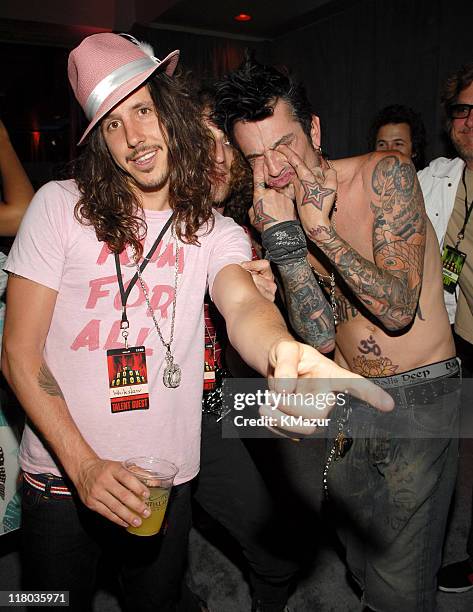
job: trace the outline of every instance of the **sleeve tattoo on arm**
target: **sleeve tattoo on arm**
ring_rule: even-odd
[[[425,215],[422,204],[422,195],[413,166],[409,163],[403,163],[395,156],[388,156],[378,162],[372,173],[372,189],[376,197],[371,201],[371,209],[374,215],[373,234],[373,252],[375,263],[364,258],[336,233],[333,227],[318,226],[310,229],[308,234],[335,265],[340,274],[362,303],[389,329],[400,329],[410,323],[415,314],[422,281],[423,260],[425,243]]]
[[[314,276],[309,264],[306,259],[277,266],[284,285],[287,309],[291,325],[304,342],[324,352],[332,351],[335,332],[333,314],[332,309],[321,288]]]
[[[50,370],[47,364],[43,361],[41,365],[40,369],[38,373],[38,383],[41,389],[51,396],[58,397],[64,399],[62,392],[56,380]]]
[[[387,157],[378,163],[373,173],[372,182],[373,191],[379,196],[379,203],[370,205],[375,215],[374,238],[374,251],[375,259],[379,265],[400,278],[406,277],[408,289],[414,289],[419,287],[422,281],[422,274],[425,237],[425,218],[422,214],[422,194],[416,180],[415,170],[411,164],[402,163],[395,157]],[[389,213],[389,221],[386,220],[385,213]]]

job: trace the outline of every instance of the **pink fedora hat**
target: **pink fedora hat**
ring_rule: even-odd
[[[99,33],[87,37],[70,53],[68,63],[68,77],[77,100],[83,109],[87,118],[90,122],[78,144],[81,144],[92,129],[112,108],[146,81],[157,69],[162,69],[171,77],[175,69],[179,58],[179,50],[173,51],[162,60],[154,57],[151,46],[137,41],[132,36],[109,33]]]

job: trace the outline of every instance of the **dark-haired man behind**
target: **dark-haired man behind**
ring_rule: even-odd
[[[194,500],[234,538],[248,564],[252,601],[252,612],[281,612],[285,610],[293,577],[299,567],[285,546],[286,535],[290,533],[290,518],[278,516],[278,507],[246,442],[239,438],[222,437],[222,421],[225,417],[222,390],[223,379],[232,371],[235,376],[249,376],[255,373],[243,364],[237,364],[238,372],[234,371],[237,357],[232,350],[230,365],[227,358],[231,349],[228,345],[224,322],[207,295],[205,307],[205,363],[202,413],[201,468],[195,484]],[[199,100],[205,123],[213,136],[216,173],[212,187],[212,195],[215,208],[225,216],[230,217],[242,226],[249,225],[248,212],[252,199],[252,186],[250,173],[239,151],[230,144],[227,137],[211,120],[214,103],[213,89],[208,87],[199,92]],[[253,278],[261,293],[273,302],[276,287],[267,259],[242,264],[253,271]],[[265,464],[272,464],[271,448],[266,447]],[[275,539],[274,534],[277,529],[281,535]]]
[[[425,149],[426,141],[425,128],[421,116],[411,108],[403,105],[396,104],[382,108],[374,118],[369,130],[369,151],[376,151],[397,150],[412,160],[417,171],[425,166]]]
[[[445,525],[456,470],[457,444],[445,437],[446,425],[456,418],[456,408],[445,403],[452,398],[445,381],[460,374],[443,300],[440,259],[435,235],[426,215],[415,171],[409,159],[397,153],[374,153],[328,163],[320,151],[321,128],[301,87],[276,70],[249,60],[239,69],[218,83],[216,120],[239,147],[254,170],[254,221],[261,228],[263,245],[278,266],[298,256],[299,265],[307,267],[306,236],[309,241],[309,261],[326,285],[337,322],[335,360],[351,370],[373,378],[396,398],[396,408],[390,421],[378,421],[367,406],[357,401],[340,418],[341,431],[328,464],[328,489],[340,512],[349,566],[364,592],[364,605],[376,610],[433,610],[435,606],[435,577],[439,566]],[[303,338],[316,335],[317,320],[300,317],[299,332]],[[307,274],[308,287],[316,282]]]

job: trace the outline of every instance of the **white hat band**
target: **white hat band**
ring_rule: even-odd
[[[84,110],[85,114],[89,120],[93,119],[104,100],[116,89],[130,79],[146,70],[159,65],[160,61],[150,57],[146,57],[141,59],[133,61],[118,68],[99,82],[88,97]]]

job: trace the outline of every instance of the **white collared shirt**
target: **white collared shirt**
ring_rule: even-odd
[[[426,168],[418,172],[418,177],[424,198],[426,211],[436,233],[440,248],[442,250],[448,223],[453,210],[457,191],[465,163],[460,157],[450,159],[443,157],[435,158]],[[450,323],[454,323],[457,301],[455,295],[444,291],[444,297]]]

